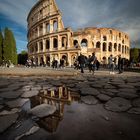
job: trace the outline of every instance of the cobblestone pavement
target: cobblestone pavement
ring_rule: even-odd
[[[89,74],[86,70],[85,74],[80,74],[79,72],[73,71],[70,69],[58,71],[47,70],[44,68],[42,69],[35,69],[41,71],[37,73],[41,74],[42,71],[46,70],[45,71],[51,74],[42,75],[41,77],[37,74],[33,77],[30,69],[27,69],[29,77],[17,73],[21,76],[18,76],[12,73],[13,76],[0,76],[0,139],[4,140],[21,139],[31,139],[54,140],[73,140],[78,139],[85,140],[89,139],[93,140],[139,140],[140,138],[140,74],[136,73],[132,73],[128,72],[120,75],[118,74],[113,75],[109,75],[108,71],[98,71],[95,75]],[[52,133],[48,133],[44,128],[37,123],[38,118],[42,118],[48,116],[52,114],[56,111],[55,105],[49,106],[45,104],[39,105],[34,108],[28,108],[27,106],[30,102],[31,98],[36,96],[43,90],[54,89],[64,85],[67,87],[69,92],[80,96],[80,100],[77,102],[71,103],[70,107],[65,105],[63,120],[62,118],[61,123],[56,131]],[[17,68],[9,71],[15,71],[20,70]],[[66,75],[62,77],[62,73],[66,72]],[[5,69],[0,70],[1,75]],[[49,124],[54,123],[49,120]],[[21,70],[26,70],[25,68]]]

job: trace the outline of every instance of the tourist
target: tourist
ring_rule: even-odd
[[[91,67],[91,69],[93,73],[94,76],[96,68],[97,56],[96,58],[95,53],[92,53],[92,55],[89,61],[90,61]]]
[[[120,75],[123,71],[122,69],[123,67],[123,61],[121,57],[121,55],[119,55],[118,58],[118,67],[119,73]]]
[[[80,56],[78,56],[78,61],[80,66],[81,72],[82,73],[84,73],[84,69],[85,61],[85,56],[80,53]]]
[[[112,54],[111,54],[109,58],[109,73],[111,74],[115,74],[114,71],[114,65],[115,67],[114,62],[114,58]]]

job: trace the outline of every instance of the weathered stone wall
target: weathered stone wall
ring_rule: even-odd
[[[87,57],[93,53],[91,52],[96,52],[96,55],[99,61],[102,61],[104,57],[105,58],[107,59],[112,53],[114,57],[120,54],[125,58],[129,59],[130,41],[128,35],[118,30],[109,28],[99,28],[91,27],[77,30],[77,32],[73,32],[70,28],[64,28],[61,13],[58,8],[55,2],[55,0],[40,0],[34,5],[29,14],[27,19],[28,23],[28,50],[29,58],[36,62],[38,64],[44,62],[45,64],[50,63],[54,59],[61,60],[59,59],[64,58],[66,60],[68,65],[72,65],[79,54],[81,52]]]

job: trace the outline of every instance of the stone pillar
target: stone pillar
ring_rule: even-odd
[[[43,44],[43,52],[47,51],[46,50],[46,40],[44,39],[42,40]]]
[[[39,37],[39,25],[37,28],[37,37]]]
[[[50,51],[54,50],[53,49],[53,39],[54,38],[50,37]]]
[[[100,61],[102,61],[103,55],[103,42],[101,40],[100,49]]]
[[[73,65],[71,63],[71,57],[70,53],[67,53],[67,60],[69,64],[69,66]]]
[[[47,24],[43,23],[43,35],[45,35],[46,31],[46,25]]]
[[[57,20],[58,27],[58,31],[62,30],[61,29],[61,17],[58,17],[58,22]]]
[[[45,64],[46,64],[46,55],[43,55],[43,59]]]
[[[58,50],[62,48],[62,40],[60,36],[58,34]]]
[[[50,33],[54,32],[53,31],[53,22],[54,21],[50,20]]]
[[[37,42],[37,46],[38,50],[37,53],[41,52],[40,51],[40,47],[39,42]]]

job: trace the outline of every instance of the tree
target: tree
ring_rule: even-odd
[[[16,42],[14,36],[12,32],[12,31],[7,28],[5,28],[4,33],[4,43],[3,41],[4,45],[3,50],[4,54],[3,52],[4,60],[8,61],[9,59],[13,64],[17,64],[17,57]]]
[[[26,51],[22,51],[19,55],[18,53],[18,64],[20,64],[25,65],[27,61],[28,57],[28,53]]]
[[[130,51],[130,60],[136,63],[138,62],[139,52],[139,48],[132,48]]]
[[[3,55],[3,37],[1,29],[0,31],[0,64],[2,63],[3,57],[2,59]]]

